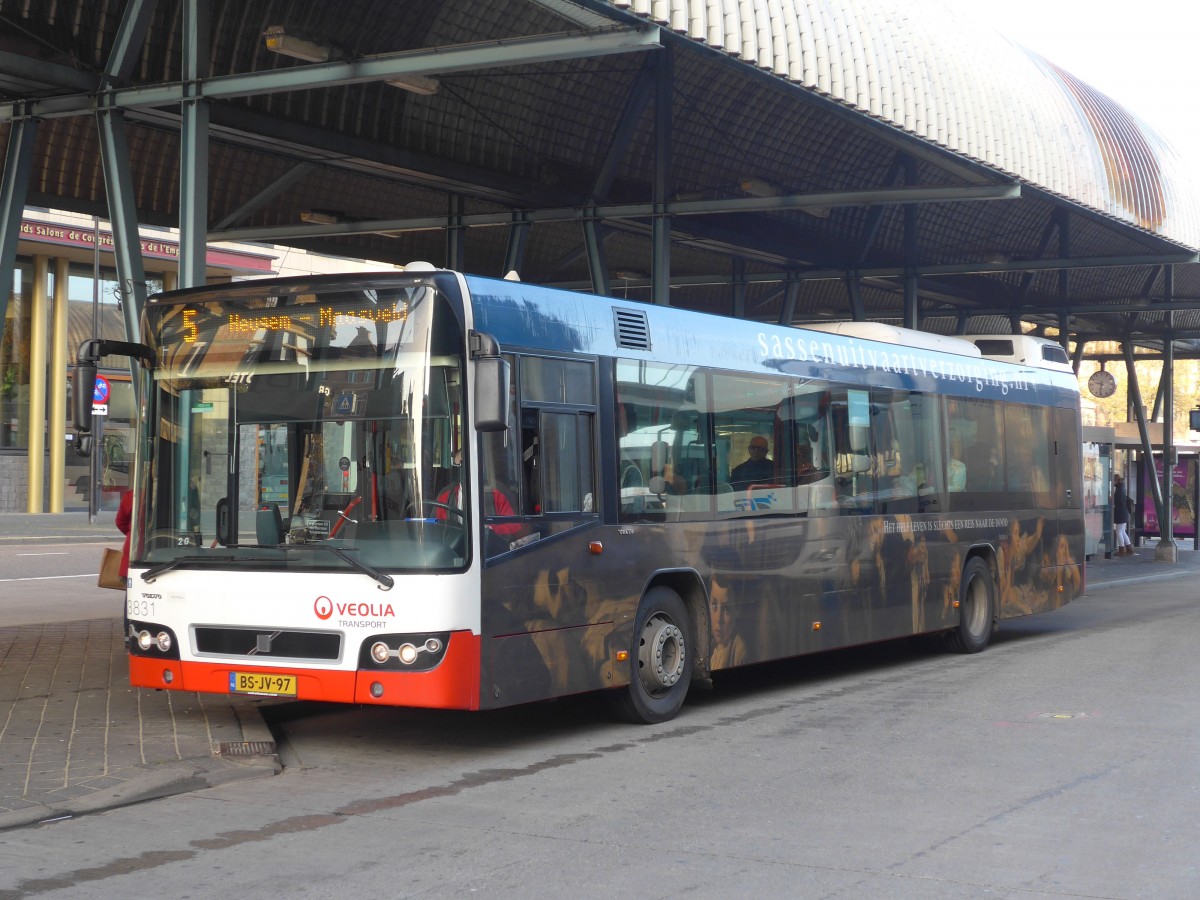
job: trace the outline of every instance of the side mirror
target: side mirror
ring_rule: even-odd
[[[87,363],[81,362],[75,368],[72,379],[73,413],[73,420],[76,430],[82,435],[89,434],[92,429],[92,406],[97,374],[97,367],[95,363]]]
[[[499,356],[479,357],[475,363],[474,395],[475,403],[475,427],[479,432],[503,432],[509,428],[510,399],[510,366],[507,360]]]
[[[226,547],[231,541],[231,527],[230,506],[228,497],[223,497],[216,502],[216,523],[215,528],[217,542]]]

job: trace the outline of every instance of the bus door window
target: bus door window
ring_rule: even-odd
[[[480,435],[480,480],[485,491],[500,492],[514,516],[525,513],[522,505],[523,451],[520,407],[517,400],[516,381],[514,376],[510,392],[510,402],[509,429],[503,432],[488,432]],[[517,373],[517,360],[510,355],[506,355],[512,373]],[[494,515],[485,504],[485,515]],[[493,501],[492,506],[501,505]]]
[[[484,463],[483,478],[490,490],[498,490],[504,499],[494,493],[484,497],[488,555],[493,556],[568,529],[595,515],[595,443],[596,379],[594,362],[530,356],[515,357],[518,389],[515,434],[485,436],[481,443]],[[503,493],[516,475],[512,496]],[[506,440],[518,449],[516,455],[503,445]],[[513,514],[524,520],[521,524],[512,520]]]
[[[784,441],[784,451],[791,449],[791,456],[786,461],[789,478],[785,480],[796,488],[796,508],[800,514],[811,514],[817,510],[828,509],[834,505],[830,458],[828,417],[830,396],[827,386],[821,383],[806,382],[796,386],[792,401],[791,416],[785,424],[785,432],[791,439]]]
[[[873,396],[872,419],[877,451],[877,490],[882,512],[903,513],[939,511],[945,507],[943,500],[946,483],[942,432],[936,399],[905,391],[876,391]],[[957,478],[958,469],[952,469]]]
[[[866,390],[838,388],[831,392],[829,421],[832,433],[834,481],[837,507],[844,514],[859,514],[872,512],[875,488],[869,396]]]

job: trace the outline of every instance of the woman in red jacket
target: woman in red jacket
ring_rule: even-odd
[[[115,520],[116,527],[125,535],[120,567],[120,574],[123,578],[127,578],[130,552],[130,537],[132,514],[132,491],[127,489],[122,495],[116,515]]]

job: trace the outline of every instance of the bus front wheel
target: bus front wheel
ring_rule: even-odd
[[[950,635],[952,648],[963,653],[976,653],[982,651],[988,644],[994,629],[995,617],[995,583],[988,566],[982,558],[972,557],[965,565],[960,583],[959,600],[960,622]]]
[[[630,685],[618,691],[615,698],[618,712],[629,722],[652,724],[667,721],[677,714],[686,696],[690,682],[693,646],[687,609],[679,595],[669,588],[655,587],[646,593],[639,605],[631,651],[632,676]]]

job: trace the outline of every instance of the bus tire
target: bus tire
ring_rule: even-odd
[[[677,714],[687,694],[691,676],[694,643],[688,614],[685,604],[676,592],[666,587],[654,587],[645,594],[639,605],[630,655],[632,672],[631,684],[614,692],[616,711],[625,720],[640,724],[654,724],[669,720]]]
[[[950,634],[951,648],[962,653],[976,653],[982,651],[988,644],[994,629],[996,610],[995,596],[996,592],[995,583],[988,565],[981,557],[973,557],[966,562],[960,582],[959,599],[960,622]]]

